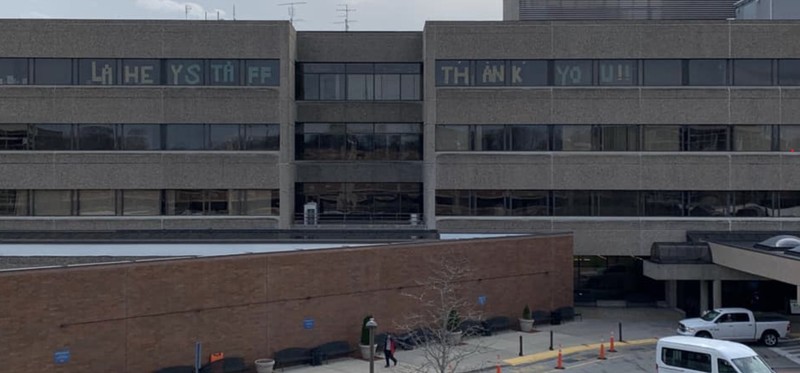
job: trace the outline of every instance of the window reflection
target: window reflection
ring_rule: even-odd
[[[421,66],[417,63],[350,63],[346,64],[326,63],[301,63],[298,67],[298,86],[302,88],[298,92],[297,99],[302,100],[353,100],[357,101],[370,100],[420,100],[422,88],[421,79]]]
[[[296,125],[296,138],[297,142],[296,155],[298,160],[420,160],[422,156],[422,144],[421,125],[417,123],[351,123],[347,124],[335,123],[306,123]]]
[[[72,125],[66,124],[32,124],[31,128],[34,147],[35,150],[68,150],[72,149]]]
[[[774,202],[774,197],[772,192],[756,191],[747,191],[745,192],[736,192],[733,194],[734,198],[733,203],[733,215],[739,217],[767,217],[775,215]]]
[[[82,124],[78,126],[78,148],[81,150],[115,150],[115,140],[114,125],[92,124]]]
[[[699,217],[712,216],[728,216],[728,206],[727,193],[723,192],[714,192],[705,191],[701,192],[688,192],[688,216],[695,216]]]
[[[385,222],[410,221],[410,214],[417,214],[422,212],[421,184],[417,183],[301,183],[296,186],[297,196],[296,213],[302,216],[305,203],[314,202],[318,203],[318,214],[320,222],[372,222],[376,223]]]

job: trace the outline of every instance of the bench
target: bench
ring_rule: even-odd
[[[350,355],[356,350],[351,348],[348,342],[344,341],[335,341],[333,342],[329,342],[316,347],[311,351],[312,361],[312,365],[320,365],[324,362],[334,357],[342,357]]]
[[[558,308],[555,312],[559,314],[562,321],[572,321],[576,318],[580,318],[582,322],[582,314],[578,312],[579,313],[576,313],[573,307],[567,306],[566,307],[562,307]]]
[[[195,368],[192,366],[174,366],[170,367],[162,368],[160,369],[155,371],[155,373],[195,373]]]
[[[419,345],[423,344],[434,338],[430,330],[426,328],[417,328],[396,337],[398,347],[404,350],[411,350]]]
[[[276,352],[274,356],[275,363],[274,368],[281,368],[296,364],[308,364],[312,363],[312,359],[311,350],[304,348],[288,348]]]
[[[491,331],[486,325],[484,321],[474,320],[465,320],[459,325],[459,329],[465,337],[476,336],[487,336],[491,335]]]
[[[487,329],[492,333],[493,333],[510,329],[512,325],[510,318],[503,316],[493,317],[488,319],[484,322]]]
[[[199,373],[235,373],[248,372],[249,369],[246,365],[243,358],[237,357],[228,357],[221,359],[205,365],[199,369]]]
[[[549,311],[539,310],[535,310],[537,311],[533,311],[532,316],[534,320],[535,325],[549,324],[550,322],[550,316],[551,316]]]

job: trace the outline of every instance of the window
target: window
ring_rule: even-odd
[[[0,127],[0,150],[25,150],[29,148],[28,125],[24,124],[2,124]]]
[[[401,75],[401,100],[421,100],[421,93],[422,89],[421,78],[420,72],[415,74],[405,74]]]
[[[465,190],[436,190],[436,214],[442,216],[466,216],[470,215],[470,192]]]
[[[800,192],[792,191],[781,191],[779,193],[780,217],[800,217]]]
[[[509,81],[511,86],[547,86],[549,73],[548,68],[548,62],[543,60],[531,60],[527,61],[511,61],[511,68]]]
[[[345,100],[345,64],[335,64],[314,63],[300,65],[303,75],[304,89],[302,99],[309,100]]]
[[[775,209],[774,204],[775,198],[772,192],[754,191],[737,191],[739,192],[734,192],[733,215],[739,217],[764,217],[775,216]]]
[[[206,215],[233,215],[233,212],[230,207],[231,205],[229,198],[229,190],[205,190],[205,196],[206,202],[204,210]]]
[[[360,74],[350,73],[347,76],[347,100],[375,100],[375,86],[374,75],[371,73],[364,73]],[[372,65],[366,64],[370,71],[372,70]],[[356,66],[360,66],[363,64],[355,65]],[[351,69],[349,65],[347,69]],[[367,70],[365,67],[363,71]]]
[[[33,150],[68,150],[72,149],[72,125],[66,124],[33,124],[31,127],[32,136],[34,145]]]
[[[681,151],[681,126],[643,126],[643,150],[648,151]]]
[[[702,192],[688,192],[688,216],[699,217],[724,216],[728,216],[728,192],[716,192],[704,191]]]
[[[673,60],[643,60],[643,83],[647,86],[679,86],[683,85],[683,68],[682,61],[677,59]]]
[[[377,74],[375,77],[375,100],[400,100],[400,74]]]
[[[559,86],[591,86],[593,81],[592,68],[592,61],[588,60],[556,60],[554,63],[554,85]]]
[[[205,141],[203,134],[203,125],[195,124],[170,124],[165,126],[166,128],[166,150],[200,150],[204,149]]]
[[[711,358],[709,354],[695,352],[669,348],[662,348],[661,361],[670,366],[688,369],[701,372],[711,372]]]
[[[209,85],[226,86],[233,86],[240,85],[240,65],[238,60],[227,60],[208,60],[208,76],[207,81]]]
[[[351,123],[346,125],[346,138],[345,159],[352,160],[361,160],[372,159],[374,146],[373,141],[375,137],[374,134],[374,126],[370,123]]]
[[[306,123],[297,126],[298,136],[302,136],[302,142],[298,144],[297,151],[298,158],[304,160],[340,160],[344,159],[346,139],[346,127],[342,124],[314,123]]]
[[[595,206],[594,216],[639,216],[638,205],[639,203],[637,191],[595,191]]]
[[[117,84],[117,67],[116,60],[112,59],[81,59],[78,61],[79,65],[79,84],[84,85],[112,85]]]
[[[157,190],[125,190],[122,192],[123,198],[123,209],[122,214],[126,216],[156,216],[161,215],[161,191]]]
[[[475,77],[476,85],[481,86],[502,86],[506,85],[506,62],[494,60],[495,61],[476,61],[476,75]]]
[[[345,89],[344,74],[321,74],[319,80],[320,93],[318,98],[321,100],[345,100]]]
[[[297,215],[303,215],[303,206],[309,202],[317,202],[319,206],[319,217],[321,222],[340,222],[344,220],[356,222],[363,221],[379,223],[384,222],[408,221],[410,213],[418,213],[422,211],[421,196],[421,184],[415,183],[304,183],[296,185],[297,197],[295,206]]]
[[[228,150],[226,151],[240,150],[241,148],[240,144],[239,125],[231,124],[221,124],[219,125],[209,125],[209,149],[212,150]]]
[[[800,59],[784,59],[778,61],[778,75],[779,85],[792,86],[800,85]]]
[[[29,213],[28,208],[29,204],[28,197],[28,191],[24,190],[15,190],[0,190],[0,216],[27,216]]]
[[[717,366],[718,364],[718,372],[721,373],[738,373],[736,369],[731,365],[731,363],[726,360],[722,359],[718,359]]]
[[[470,61],[436,61],[436,86],[468,86],[472,84],[472,71]]]
[[[772,126],[733,126],[733,151],[768,151],[772,150],[772,134],[773,130]]]
[[[72,190],[36,190],[34,194],[33,211],[33,215],[38,216],[68,216],[72,215]]]
[[[733,359],[733,362],[740,372],[755,373],[773,373],[773,370],[758,356],[752,356],[746,357]]]
[[[637,76],[638,78],[637,68],[638,60],[600,60],[598,63],[598,79],[599,85],[620,86],[630,86],[637,85]]]
[[[167,208],[167,215],[203,215],[204,211],[204,194],[202,190],[168,190],[166,194]]]
[[[34,80],[36,85],[68,85],[72,84],[72,63],[71,59],[34,59]]]
[[[264,124],[249,124],[245,126],[245,150],[264,150],[275,151],[279,150],[280,125]]]
[[[511,215],[516,216],[549,216],[549,192],[545,191],[526,191],[523,190],[519,191],[510,191]]]
[[[727,60],[721,59],[710,59],[706,60],[698,59],[696,60],[689,60],[689,79],[688,83],[692,86],[723,86],[727,84]]]
[[[549,135],[548,126],[542,125],[510,125],[511,137],[511,151],[549,151]]]
[[[122,137],[121,141],[123,150],[159,150],[162,148],[161,133],[161,125],[145,124],[124,124],[122,127]]]
[[[374,156],[372,158],[386,160],[418,160],[422,159],[422,142],[421,125],[417,123],[375,123]]]
[[[772,60],[767,59],[759,60],[754,59],[750,60],[743,59],[743,60],[733,60],[734,72],[734,85],[739,86],[768,86],[772,85]]]
[[[505,192],[501,190],[478,190],[474,192],[475,194],[475,207],[476,205],[475,215],[480,216],[502,216],[506,215],[505,200]]]
[[[554,216],[591,216],[591,191],[553,191],[554,211]]]
[[[480,148],[474,150],[491,151],[501,151],[505,150],[505,127],[503,126],[482,125],[476,127],[476,139],[477,137],[476,145],[480,144]]]
[[[643,216],[683,216],[683,196],[682,192],[664,191],[642,191]]]
[[[78,126],[78,149],[83,150],[115,150],[115,140],[114,125],[106,124],[82,124]]]
[[[167,68],[167,85],[204,85],[204,68],[203,60],[167,60],[166,64]]]
[[[243,215],[254,216],[275,216],[279,215],[279,196],[277,192],[272,190],[243,190],[244,198],[244,204]]]
[[[158,85],[162,84],[162,72],[160,60],[152,59],[124,59],[122,62],[122,83],[125,85]]]
[[[115,205],[116,207],[115,190],[80,190],[78,193],[78,211],[80,216],[111,216],[116,215]]]
[[[779,149],[782,151],[795,151],[800,150],[800,126],[788,125],[781,125],[779,128],[780,134]]]
[[[555,126],[554,131],[554,142],[555,150],[572,151],[589,151],[593,150],[592,145],[592,126],[586,125],[564,125],[562,126]]]
[[[280,86],[280,60],[245,60],[245,85],[252,86]]]
[[[623,125],[601,125],[597,127],[600,130],[595,132],[600,135],[599,144],[592,147],[596,150],[609,151],[636,151],[640,148],[638,147],[639,137],[639,127],[634,125],[625,126]]]
[[[0,85],[25,85],[29,84],[28,79],[28,60],[24,58],[0,58]]]
[[[466,151],[471,150],[471,144],[470,127],[465,125],[438,125],[436,133],[436,149],[439,151]]]
[[[729,148],[728,144],[729,140],[729,128],[726,126],[688,126],[685,128],[687,141],[684,147],[685,151],[727,151]]]

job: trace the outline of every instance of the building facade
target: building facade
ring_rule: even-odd
[[[705,0],[701,1],[685,0],[503,0],[504,12],[504,20],[509,21],[590,20],[725,20],[734,17],[734,0]]]
[[[791,19],[800,19],[800,4],[795,1],[787,0],[740,0],[735,3],[736,11],[736,18],[745,20],[760,19],[764,20]]]
[[[0,29],[0,80],[0,230],[244,229],[346,228],[351,229],[435,229],[443,233],[575,232],[575,287],[589,299],[664,299],[664,284],[641,278],[641,259],[649,257],[653,243],[685,241],[687,231],[800,230],[800,159],[794,151],[800,146],[800,23],[741,21],[445,22],[428,22],[423,32],[297,32],[286,22],[92,21],[3,20]]]

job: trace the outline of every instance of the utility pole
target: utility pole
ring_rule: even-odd
[[[345,31],[348,32],[351,24],[357,22],[356,20],[350,20],[350,13],[354,12],[357,10],[351,7],[346,3],[344,4],[339,4],[340,8],[337,8],[337,12],[340,12],[339,18],[344,18],[344,21],[334,22],[336,24],[345,24]]]
[[[296,5],[300,5],[307,4],[306,2],[288,2],[290,3],[286,3],[278,4],[278,6],[287,6],[289,17],[290,22],[293,26],[295,22],[299,22],[303,20],[301,19],[295,19],[296,9],[295,10]]]

